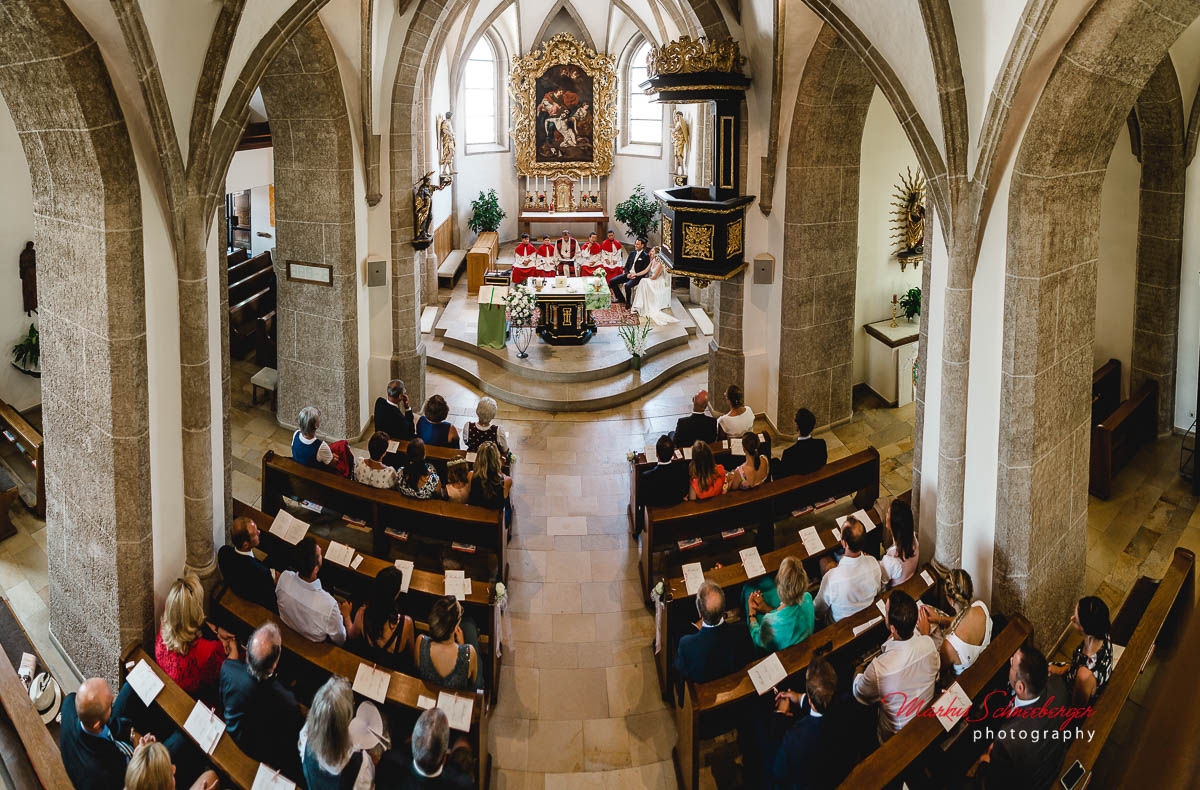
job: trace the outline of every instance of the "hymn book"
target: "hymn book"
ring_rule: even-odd
[[[422,695],[418,695],[417,706],[419,709],[426,710],[436,707],[436,700],[432,698]]]
[[[757,692],[760,696],[771,690],[777,684],[787,678],[787,673],[781,662],[777,653],[772,653],[767,658],[751,667],[747,672]]]
[[[799,536],[805,549],[810,556],[821,553],[825,548],[823,542],[818,533],[817,528],[811,526],[800,530]]]
[[[144,659],[138,661],[132,670],[128,672],[126,679],[146,706],[150,706],[159,693],[164,687],[164,683]]]
[[[950,731],[959,720],[968,713],[972,703],[970,698],[956,680],[942,695],[939,699],[934,702],[934,708],[938,719],[946,731]]]
[[[729,441],[729,447],[731,455],[745,455],[742,439],[740,438],[731,438]]]
[[[408,593],[412,578],[414,566],[413,561],[399,559],[395,561],[394,566],[402,572],[403,578],[401,589],[401,593]]]
[[[225,724],[213,711],[198,700],[184,723],[184,729],[192,738],[206,755],[212,755],[225,729]]]
[[[739,553],[747,578],[754,578],[760,576],[765,575],[766,571],[757,548],[753,546],[742,550]]]
[[[876,607],[884,617],[886,620],[887,614],[887,608],[886,604],[883,599],[876,599],[875,604]]]
[[[437,707],[446,713],[451,728],[465,732],[469,732],[471,727],[471,718],[474,700],[470,697],[460,696],[450,692],[442,691],[438,696]]]
[[[335,563],[344,567],[349,567],[355,553],[353,548],[344,544],[331,540],[325,553],[325,559]]]
[[[391,680],[391,675],[389,671],[377,669],[364,663],[360,663],[356,673],[352,688],[354,692],[362,695],[382,704],[386,703],[387,695]]]
[[[389,454],[394,454],[398,452],[399,448],[399,440],[389,440],[387,446],[386,452]]]
[[[934,586],[934,581],[932,577],[927,570],[923,570],[919,573],[921,578],[925,583],[926,585],[931,587]]]
[[[305,536],[309,528],[307,523],[294,517],[285,510],[280,508],[268,531],[293,545],[298,544]]]
[[[276,770],[269,768],[265,763],[259,763],[255,778],[250,790],[294,790],[295,784]]]

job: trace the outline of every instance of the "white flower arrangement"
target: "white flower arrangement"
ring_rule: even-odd
[[[511,288],[504,299],[506,308],[508,322],[513,326],[534,326],[537,308],[534,293],[528,286],[518,285]]]
[[[618,326],[618,332],[630,354],[634,356],[641,356],[645,353],[648,337],[652,328],[651,323],[648,321],[643,324],[631,323]]]

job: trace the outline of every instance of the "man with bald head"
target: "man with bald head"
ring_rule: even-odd
[[[221,701],[228,732],[238,746],[250,757],[278,769],[292,781],[299,783],[303,778],[299,755],[296,746],[304,718],[294,695],[274,677],[281,654],[281,636],[279,628],[274,622],[267,622],[255,631],[248,642],[244,661],[226,660],[222,665],[220,675]]]
[[[692,413],[688,416],[679,419],[674,432],[669,434],[676,447],[691,447],[694,441],[715,442],[717,435],[717,419],[708,414],[709,396],[707,390],[701,390],[694,397],[692,403]]]
[[[60,750],[67,773],[77,790],[122,790],[128,762],[137,746],[144,742],[154,742],[154,735],[140,736],[134,733],[131,722],[113,714],[114,696],[106,681],[100,678],[92,678],[85,681],[76,692],[67,696],[63,703],[60,739]]]
[[[676,652],[675,665],[678,677],[677,690],[681,705],[684,681],[702,683],[731,674],[745,666],[752,660],[754,653],[749,631],[743,623],[725,623],[725,598],[722,587],[706,580],[700,587],[696,596],[697,610],[701,620],[699,630],[680,639]]]

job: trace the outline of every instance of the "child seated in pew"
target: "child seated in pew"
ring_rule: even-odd
[[[768,576],[749,581],[742,586],[743,608],[747,616],[751,638],[758,650],[764,654],[784,649],[800,642],[812,634],[815,623],[815,612],[812,597],[807,591],[808,577],[801,561],[791,555],[784,558],[774,579]]]
[[[723,494],[726,474],[724,466],[716,463],[711,449],[707,443],[700,441],[693,443],[692,452],[692,459],[689,466],[690,483],[687,498],[690,501],[707,499]]]
[[[436,499],[441,497],[441,483],[438,475],[431,464],[426,461],[425,443],[417,437],[408,442],[406,453],[406,463],[400,475],[398,486],[403,495],[417,499]]]
[[[467,504],[470,492],[470,468],[465,458],[456,458],[447,462],[445,490],[447,500],[460,504]]]
[[[1113,651],[1110,630],[1109,610],[1103,600],[1095,596],[1086,596],[1077,602],[1071,620],[1073,629],[1082,635],[1082,641],[1073,653],[1070,664],[1055,664],[1050,667],[1050,671],[1063,677],[1069,687],[1073,705],[1080,706],[1093,704],[1107,683],[1113,668]]]

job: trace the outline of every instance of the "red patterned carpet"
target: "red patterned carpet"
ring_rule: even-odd
[[[620,326],[635,323],[635,318],[624,304],[615,303],[608,309],[591,311],[598,327],[609,327]]]

